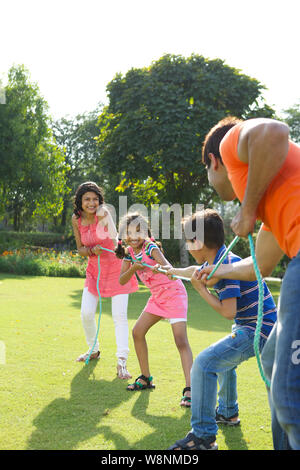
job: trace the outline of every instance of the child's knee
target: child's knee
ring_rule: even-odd
[[[206,349],[199,354],[198,355],[195,359],[192,367],[192,371],[194,371],[194,373],[201,372],[203,372],[207,370],[207,366],[209,359],[208,354],[207,356]]]
[[[95,316],[95,312],[88,309],[82,309],[81,312],[81,316],[82,322],[89,322],[94,320]]]
[[[144,331],[137,325],[135,325],[132,330],[132,336],[134,340],[138,340],[144,338],[145,336]]]
[[[178,350],[183,350],[189,347],[189,344],[186,335],[179,335],[175,337],[175,343]]]

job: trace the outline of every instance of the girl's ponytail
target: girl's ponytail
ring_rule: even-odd
[[[161,242],[156,240],[152,235],[150,231],[150,229],[148,229],[148,236],[150,240],[156,244],[162,253],[164,253],[162,246],[162,243]]]
[[[119,239],[118,241],[118,245],[116,249],[115,248],[115,253],[118,258],[123,259],[127,253],[127,251],[123,245],[122,243],[122,239]]]

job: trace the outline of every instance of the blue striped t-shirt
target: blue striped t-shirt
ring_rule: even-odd
[[[257,281],[242,281],[236,280],[222,279],[217,283],[213,287],[218,296],[220,301],[224,300],[224,299],[236,297],[237,301],[237,312],[234,320],[236,324],[242,325],[254,330],[256,329],[256,325],[258,312],[258,303],[259,287]],[[276,320],[277,316],[277,309],[271,293],[268,288],[264,280],[263,282],[264,288],[263,317],[261,332],[261,336],[265,338],[269,335]],[[240,257],[229,251],[227,257],[223,260],[223,264],[228,264],[240,261]],[[226,251],[226,247],[224,244],[218,251],[213,264],[216,264]]]

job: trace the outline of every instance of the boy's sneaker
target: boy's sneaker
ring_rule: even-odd
[[[240,419],[233,419],[238,417],[238,413],[235,414],[230,417],[227,418],[220,414],[216,411],[216,423],[219,424],[223,424],[231,426],[236,426],[240,424]]]

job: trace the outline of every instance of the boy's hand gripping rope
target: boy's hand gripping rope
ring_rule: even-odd
[[[250,248],[251,255],[253,260],[254,269],[258,283],[259,290],[258,307],[257,323],[255,332],[254,341],[254,350],[258,365],[261,377],[264,381],[268,387],[270,387],[270,383],[264,374],[261,363],[259,347],[261,327],[262,326],[263,310],[264,287],[262,277],[259,270],[255,254],[255,250],[252,235],[249,233],[248,237]],[[226,257],[228,253],[240,238],[237,235],[233,240],[228,247],[226,251],[207,278],[209,280],[213,275]]]

